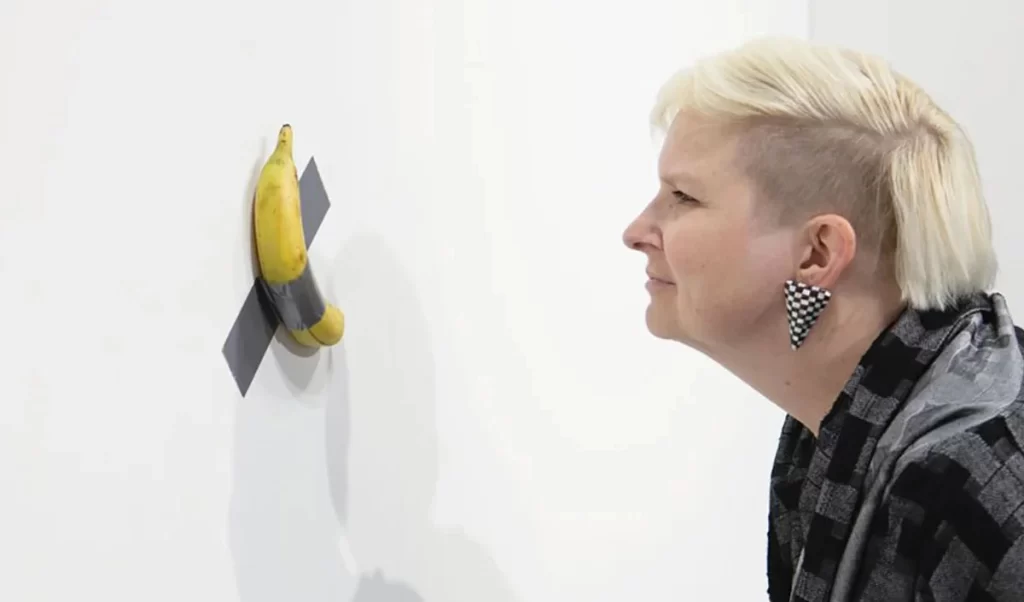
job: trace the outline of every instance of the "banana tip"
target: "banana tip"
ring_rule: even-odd
[[[290,124],[285,123],[280,129],[277,143],[278,149],[284,149],[290,152],[292,141],[292,130]]]

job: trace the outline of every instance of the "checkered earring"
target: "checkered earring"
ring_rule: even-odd
[[[791,348],[796,351],[804,342],[810,330],[830,301],[831,292],[818,286],[812,286],[793,280],[788,280],[785,284],[785,293]]]

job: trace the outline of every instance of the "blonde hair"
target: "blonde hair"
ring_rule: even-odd
[[[738,159],[760,193],[782,205],[780,215],[806,215],[826,207],[846,214],[861,242],[872,241],[893,263],[892,268],[905,301],[917,309],[944,309],[961,296],[985,290],[994,283],[997,266],[991,239],[991,225],[972,145],[960,126],[914,83],[894,71],[879,58],[841,48],[824,46],[793,39],[763,38],[700,61],[670,78],[661,88],[650,119],[653,126],[665,133],[680,110],[739,126],[744,137],[738,148]]]

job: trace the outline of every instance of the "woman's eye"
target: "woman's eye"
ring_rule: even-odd
[[[678,202],[683,203],[689,204],[694,203],[699,203],[696,199],[689,195],[681,191],[675,191],[672,193]]]

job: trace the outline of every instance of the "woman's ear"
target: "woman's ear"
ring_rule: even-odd
[[[795,279],[806,284],[829,289],[833,288],[847,268],[852,262],[856,252],[856,233],[848,220],[841,216],[833,214],[815,216],[805,225],[798,240],[798,262]]]

